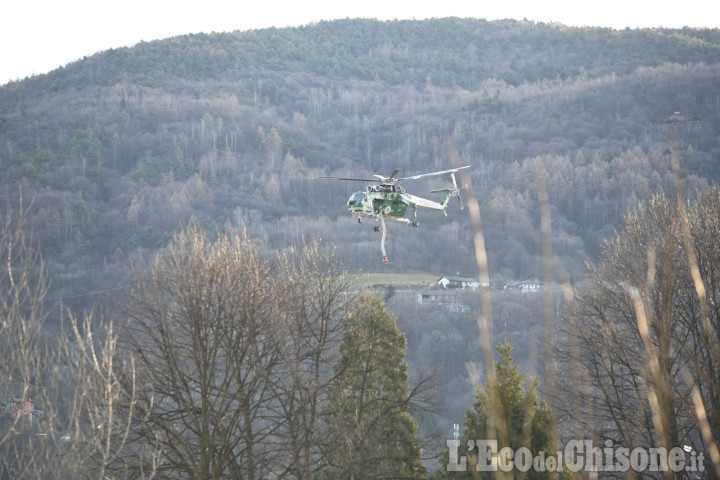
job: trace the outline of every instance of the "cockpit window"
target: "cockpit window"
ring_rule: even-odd
[[[348,205],[357,205],[362,204],[363,200],[368,197],[365,193],[361,192],[357,192],[352,195],[348,201]]]

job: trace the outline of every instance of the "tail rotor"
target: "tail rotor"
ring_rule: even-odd
[[[457,197],[459,202],[460,209],[464,211],[464,205],[463,198],[460,193],[463,189],[458,187],[454,171],[451,175],[452,180],[454,189],[453,190],[453,195]]]

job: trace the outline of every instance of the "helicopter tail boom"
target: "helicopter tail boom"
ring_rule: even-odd
[[[459,189],[442,189],[433,191],[435,193],[443,193],[442,199],[440,203],[442,205],[443,213],[447,214],[446,213],[447,206],[450,200],[453,196],[457,196],[459,198]]]
[[[460,189],[447,188],[447,189],[434,190],[430,193],[441,193],[444,195],[439,202],[412,195],[406,194],[404,196],[407,200],[420,207],[436,210],[440,210],[446,213],[447,206],[450,200],[454,196],[459,196]]]

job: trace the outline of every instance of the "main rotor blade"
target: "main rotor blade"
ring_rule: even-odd
[[[454,173],[460,170],[470,168],[470,165],[461,167],[435,172],[395,179],[395,176],[401,169],[395,169],[388,178],[381,175],[376,174],[374,179],[326,176],[319,176],[315,179],[350,181],[368,182],[379,183],[377,182],[386,183],[390,183],[407,180],[413,180],[431,176],[435,176],[450,173]]]
[[[421,174],[413,176],[396,179],[395,181],[413,180],[418,179],[425,177],[434,176],[450,173],[454,173],[460,170],[470,168],[470,165],[466,166],[436,172]]]
[[[382,182],[385,183],[392,183],[397,180],[395,180],[394,176],[401,170],[396,168],[391,174],[389,177],[385,177],[381,175],[377,174],[373,175]]]
[[[325,176],[319,176],[315,179],[336,180],[347,181],[351,181],[370,182],[377,183],[378,181],[377,179],[373,179],[351,178],[341,177]]]

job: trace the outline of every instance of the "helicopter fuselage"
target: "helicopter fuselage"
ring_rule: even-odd
[[[404,218],[407,211],[408,206],[412,205],[415,209],[414,203],[406,196],[403,188],[390,184],[382,184],[380,185],[368,185],[366,192],[359,191],[352,194],[347,203],[348,211],[354,216],[360,218],[366,216],[371,216],[378,217],[381,215],[386,219],[407,222],[410,220]]]

